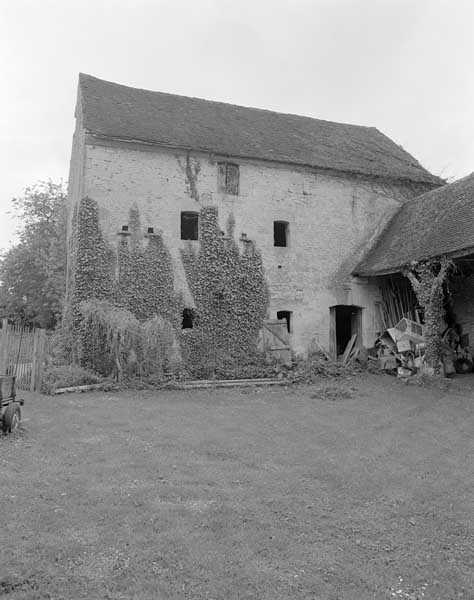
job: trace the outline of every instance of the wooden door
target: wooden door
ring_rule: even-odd
[[[286,321],[277,320],[275,321],[266,321],[263,326],[263,348],[265,353],[280,362],[287,364],[291,364],[291,356],[288,331]]]

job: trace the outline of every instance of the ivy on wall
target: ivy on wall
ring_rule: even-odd
[[[99,224],[97,203],[86,197],[80,203],[78,214],[77,249],[75,272],[75,295],[81,301],[92,296],[98,299],[106,299],[110,297],[112,290],[112,276],[111,269],[112,253],[104,239]]]
[[[79,303],[90,298],[95,298],[99,300],[107,300],[112,296],[113,288],[113,269],[114,253],[104,238],[99,223],[98,207],[96,202],[86,196],[80,201],[75,227],[75,240],[76,248],[74,266],[73,299],[72,297],[73,314],[77,315],[77,307]]]
[[[178,156],[176,156],[178,164],[182,171],[185,177],[186,193],[197,202],[199,202],[198,182],[198,178],[201,168],[200,161],[196,158],[192,158],[189,151],[186,153],[185,164],[184,166]]]
[[[133,313],[139,321],[143,321],[157,315],[161,316],[171,322],[175,328],[179,328],[182,311],[182,299],[174,290],[174,280],[172,260],[160,234],[147,234],[149,243],[144,243],[139,211],[135,205],[129,212],[128,236],[122,235],[118,248],[118,277],[115,286],[114,303],[119,306]]]
[[[237,365],[262,360],[257,351],[258,337],[268,310],[269,294],[264,275],[261,256],[252,241],[247,242],[241,254],[234,237],[234,221],[231,216],[227,224],[227,235],[223,236],[219,226],[217,208],[208,205],[200,210],[200,247],[197,254],[190,244],[182,253],[183,262],[188,283],[196,304],[194,329],[183,332],[181,347],[187,368],[195,375],[209,376],[218,375],[220,370]]]
[[[63,324],[64,332],[70,332],[76,347],[75,359],[90,367],[92,359],[97,371],[104,373],[109,367],[98,357],[107,355],[105,344],[114,339],[109,330],[107,336],[98,337],[91,327],[90,314],[85,318],[83,307],[88,301],[103,301],[127,314],[141,322],[159,317],[173,326],[175,330],[181,326],[182,298],[174,292],[174,281],[171,257],[160,234],[148,234],[148,241],[142,234],[139,211],[135,206],[129,212],[129,235],[122,235],[116,251],[105,241],[100,227],[98,206],[94,200],[86,197],[81,200],[73,223],[70,288],[68,302],[64,313]],[[151,331],[149,325],[142,331]],[[118,324],[118,317],[112,323]]]
[[[246,241],[242,253],[234,238],[235,223],[231,216],[227,224],[227,236],[220,231],[216,207],[203,207],[200,213],[200,247],[197,253],[191,244],[181,253],[189,286],[195,301],[195,320],[193,329],[181,330],[183,298],[174,291],[174,276],[171,256],[160,234],[143,235],[139,212],[135,205],[129,212],[128,232],[122,232],[116,251],[105,241],[100,228],[97,203],[86,197],[80,203],[75,226],[71,316],[83,364],[105,373],[114,368],[121,374],[122,359],[128,364],[131,359],[123,356],[135,356],[140,372],[151,373],[150,359],[145,358],[138,342],[130,342],[140,330],[147,340],[147,357],[154,356],[152,345],[168,340],[175,346],[179,337],[184,365],[192,376],[212,376],[236,366],[260,362],[264,359],[257,351],[258,337],[268,310],[269,296],[260,253],[252,241]],[[165,335],[168,322],[175,335]],[[109,320],[105,315],[113,310]],[[162,348],[159,355],[167,355]],[[120,326],[121,317],[125,323]]]
[[[454,265],[450,260],[444,257],[439,260],[429,260],[411,264],[409,269],[405,270],[404,274],[409,278],[420,305],[424,311],[424,315],[426,346],[426,364],[433,368],[436,374],[440,372],[441,360],[441,341],[440,328],[443,322],[445,314],[445,297],[444,290],[447,279]]]

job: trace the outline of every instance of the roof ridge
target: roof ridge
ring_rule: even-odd
[[[96,77],[92,75],[80,72],[78,78],[85,78],[94,80],[111,85],[130,90],[162,95],[169,97],[176,97],[203,102],[216,105],[223,105],[227,107],[232,107],[290,117],[295,117],[299,119],[307,119],[313,121],[321,122],[362,129],[374,130],[388,138],[377,127],[337,121],[288,112],[283,112],[271,109],[232,103],[219,100],[212,100],[200,97],[148,89],[139,87],[134,87]]]

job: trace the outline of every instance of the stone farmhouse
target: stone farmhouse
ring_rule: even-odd
[[[199,210],[206,205],[216,205],[223,230],[230,213],[235,219],[235,234],[240,240],[253,239],[261,252],[271,298],[269,319],[285,319],[291,346],[297,353],[305,352],[314,339],[335,354],[341,354],[352,334],[357,332],[359,344],[371,347],[383,326],[377,304],[380,299],[379,275],[399,270],[398,249],[390,244],[391,234],[385,234],[387,223],[399,230],[411,221],[412,199],[422,194],[428,204],[444,182],[427,171],[415,159],[376,128],[350,125],[123,86],[80,74],[69,181],[69,235],[73,212],[82,198],[89,197],[98,203],[102,231],[110,243],[116,243],[126,229],[130,206],[137,204],[146,232],[161,231],[172,256],[176,290],[182,291],[190,310],[194,302],[186,283],[180,252],[187,239],[199,245]]]

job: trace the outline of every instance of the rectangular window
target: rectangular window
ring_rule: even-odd
[[[181,240],[198,240],[198,227],[199,213],[193,212],[187,211],[189,212],[181,212]]]
[[[193,309],[189,309],[185,308],[183,311],[182,316],[182,329],[193,328],[193,324],[195,316],[194,311]]]
[[[235,195],[239,195],[239,165],[230,163],[218,163],[218,191],[228,194]]]
[[[289,239],[288,240],[289,234],[289,226],[288,222],[282,221],[274,221],[274,246],[279,247],[287,247]]]
[[[277,314],[277,319],[280,320],[286,320],[287,330],[290,334],[291,330],[291,311],[278,311]]]

